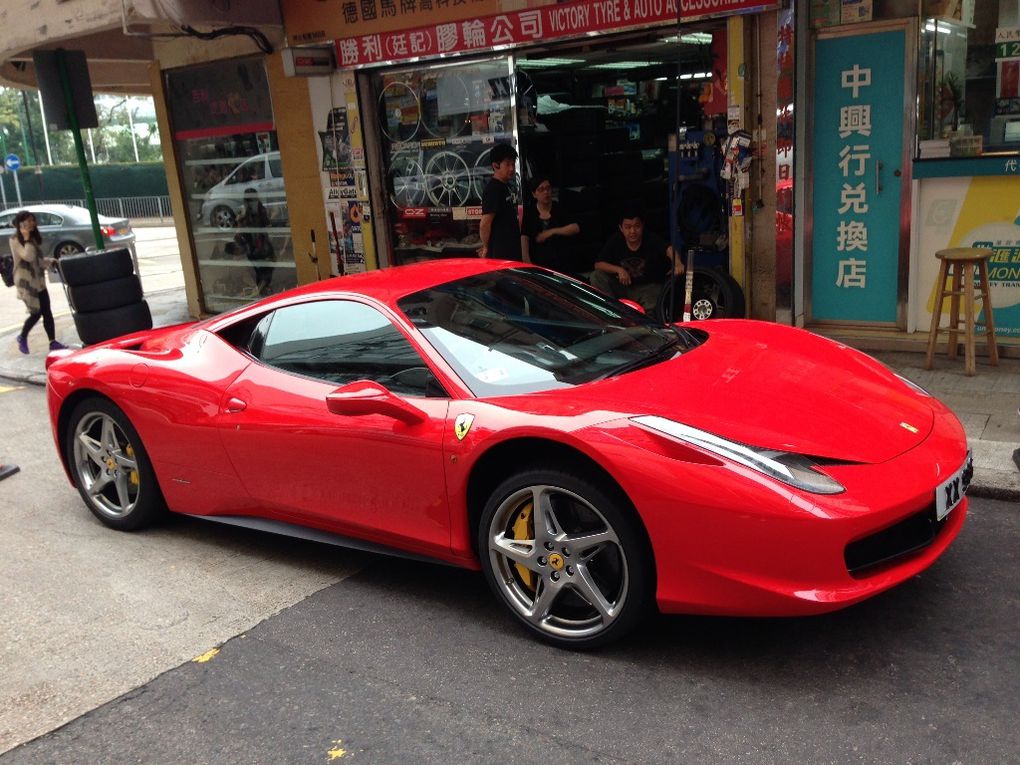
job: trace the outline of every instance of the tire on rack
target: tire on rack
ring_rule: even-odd
[[[84,313],[74,311],[73,316],[78,334],[85,346],[101,342],[134,332],[151,328],[153,324],[150,310],[146,301],[142,300],[134,303],[106,310]]]
[[[477,537],[479,559],[488,584],[519,621],[535,635],[559,647],[578,649],[592,648],[616,640],[635,627],[650,609],[654,589],[653,556],[640,520],[615,486],[565,470],[532,468],[506,479],[490,496],[481,515]]]
[[[131,274],[109,281],[68,287],[68,292],[73,309],[77,312],[87,313],[117,308],[139,302],[144,298],[140,281],[137,275]]]
[[[716,268],[708,268],[700,269],[695,265],[692,292],[692,320],[728,318],[744,318],[745,310],[745,298],[740,285],[726,272]],[[657,315],[663,322],[680,321],[683,314],[685,295],[685,278],[681,275],[676,278],[673,293],[673,306],[669,306],[669,288],[663,288],[657,307]]]
[[[112,528],[125,531],[143,528],[161,519],[168,511],[150,460],[139,436],[126,414],[110,400],[99,396],[91,396],[77,403],[70,416],[64,446],[66,461],[78,491],[91,512],[103,523]]]
[[[65,285],[72,287],[109,281],[133,274],[134,264],[130,251],[126,247],[94,253],[86,253],[60,258],[59,266]]]
[[[237,216],[235,210],[229,205],[225,205],[221,204],[214,207],[209,216],[209,224],[221,230],[229,230],[235,228]]]

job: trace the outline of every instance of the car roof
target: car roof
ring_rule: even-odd
[[[60,215],[64,217],[75,218],[77,223],[90,222],[90,214],[87,208],[75,205],[61,204],[32,204],[27,206],[9,208],[0,212],[0,216],[15,214],[24,210],[34,213],[44,212]],[[120,218],[97,213],[99,220],[108,222],[126,220],[128,218]]]
[[[423,262],[410,265],[390,267],[356,274],[341,276],[301,286],[280,295],[214,318],[208,325],[211,330],[216,331],[254,313],[261,313],[273,307],[273,302],[280,301],[281,305],[294,299],[312,295],[327,297],[331,295],[342,296],[363,296],[387,305],[394,306],[397,300],[409,294],[470,276],[516,267],[533,267],[516,261],[470,258],[457,258]]]

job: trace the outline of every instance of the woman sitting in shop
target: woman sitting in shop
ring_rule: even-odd
[[[536,173],[531,182],[532,195],[536,204],[525,206],[521,231],[522,253],[525,261],[567,274],[574,274],[577,270],[574,261],[575,250],[570,239],[580,233],[580,226],[566,215],[558,204],[552,200],[552,185],[548,175]]]

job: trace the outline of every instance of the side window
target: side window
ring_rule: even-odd
[[[60,216],[50,213],[42,212],[35,213],[37,224],[39,226],[57,226],[62,225],[63,220]]]
[[[282,163],[279,157],[274,158],[270,158],[269,162],[270,172],[273,178],[283,178]]]
[[[9,214],[7,215],[0,216],[0,228],[12,228],[12,222],[15,214]]]
[[[380,383],[395,394],[415,396],[442,396],[446,395],[416,350],[385,316],[372,307],[351,301],[327,300],[280,308],[260,323],[256,333],[260,340],[249,348],[263,363],[288,372],[316,378],[339,385],[366,379]]]

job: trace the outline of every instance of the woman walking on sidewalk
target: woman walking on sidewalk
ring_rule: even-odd
[[[48,338],[50,350],[65,348],[55,337],[55,326],[46,285],[45,269],[56,262],[54,258],[48,258],[43,256],[41,236],[37,228],[35,215],[28,211],[20,211],[13,220],[15,232],[9,243],[14,263],[14,277],[18,298],[24,302],[29,314],[16,340],[21,353],[29,354],[27,339],[29,333],[41,317]]]

